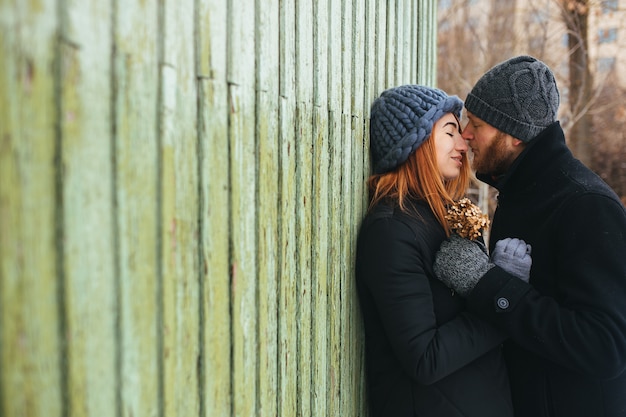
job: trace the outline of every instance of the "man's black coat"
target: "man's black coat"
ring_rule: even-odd
[[[506,175],[498,179],[478,177],[499,189],[498,204],[494,217],[490,238],[491,248],[499,238],[517,237],[531,244],[533,261],[529,285],[494,267],[481,279],[468,298],[468,309],[507,333],[511,339],[505,343],[505,356],[508,366],[516,417],[622,417],[626,415],[626,212],[618,197],[599,177],[572,156],[566,145],[560,125],[556,122],[531,141]]]

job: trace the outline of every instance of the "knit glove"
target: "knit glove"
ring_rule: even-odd
[[[482,242],[474,241],[461,237],[456,234],[452,234],[450,238],[442,243],[440,248],[436,255],[433,267],[435,274],[439,280],[462,296],[467,296],[485,273],[495,266],[494,264],[489,262],[489,258],[485,247]]]
[[[532,263],[531,252],[531,246],[524,241],[516,238],[508,238],[497,241],[491,255],[491,262],[495,264],[504,270],[525,282],[529,282],[529,276]]]

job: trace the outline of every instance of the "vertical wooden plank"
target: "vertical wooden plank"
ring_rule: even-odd
[[[312,105],[313,83],[313,8],[311,0],[297,0],[296,5],[296,105],[296,177],[297,185],[296,189],[297,253],[298,307],[298,396],[299,404],[298,415],[306,417],[311,415],[311,279],[311,242],[312,162]]]
[[[373,0],[364,0],[364,32],[364,48],[365,52],[364,61],[364,74],[363,109],[363,116],[365,120],[369,119],[371,105],[376,96],[377,90],[376,82],[377,68],[377,55],[376,51],[377,39],[380,35],[377,31],[377,24],[378,20],[376,15],[377,1]],[[367,136],[367,141],[369,141],[369,136]]]
[[[197,366],[199,350],[198,331],[199,320],[198,307],[198,263],[197,259],[198,231],[197,128],[197,85],[195,81],[194,0],[163,0],[163,62],[161,66],[162,97],[161,110],[161,200],[162,265],[163,277],[162,285],[163,325],[163,403],[165,416],[176,415],[192,416],[197,414],[199,407]]]
[[[396,11],[396,3],[398,2],[388,0],[386,10],[386,78],[385,82],[387,88],[397,85],[398,80],[397,75],[397,68],[398,58],[397,27],[398,25]]]
[[[32,10],[27,3],[16,1],[3,1],[0,5],[0,99],[0,224],[0,415],[18,417],[63,417],[63,395],[61,382],[61,343],[59,339],[57,251],[55,244],[55,118],[57,114],[55,93],[56,31],[58,24],[54,1],[40,1],[38,10]]]
[[[155,204],[157,200],[157,160],[158,30],[157,4],[149,2],[122,2],[117,0],[115,8],[114,46],[114,99],[116,182],[116,217],[119,233],[119,269],[118,273],[119,297],[119,335],[120,409],[123,416],[149,417],[158,415],[158,350],[155,341],[157,337],[157,295],[156,280],[159,258],[156,245],[159,220]]]
[[[408,84],[416,82],[411,76],[411,69],[413,58],[413,39],[411,36],[411,31],[413,28],[411,17],[412,10],[415,2],[410,1],[403,3],[402,16],[402,47],[404,50],[404,54],[402,62],[402,84]]]
[[[202,254],[204,267],[202,274],[204,285],[201,302],[204,322],[200,324],[204,338],[200,342],[203,347],[201,353],[204,359],[204,417],[225,417],[231,415],[232,396],[231,387],[231,341],[229,232],[230,228],[229,209],[229,159],[227,59],[227,0],[200,0],[198,7],[198,25],[200,92],[200,116],[201,120],[200,143],[201,220]]]
[[[279,216],[280,234],[279,239],[280,253],[279,316],[279,415],[297,415],[297,323],[295,319],[297,315],[296,262],[296,223],[295,219],[296,193],[296,183],[294,179],[296,174],[295,113],[295,4],[294,0],[280,1],[280,60],[279,155],[280,159],[279,172]]]
[[[65,298],[67,317],[67,343],[69,375],[69,407],[71,416],[96,416],[116,413],[116,309],[114,260],[112,182],[113,177],[111,148],[111,60],[111,2],[90,3],[74,0],[67,0],[64,4],[67,18],[62,26],[63,50],[61,97],[62,112],[60,119],[62,143],[63,226],[65,281]]]
[[[343,47],[342,54],[341,125],[342,148],[341,161],[341,193],[342,197],[340,218],[341,232],[341,269],[340,274],[341,324],[341,368],[340,373],[341,385],[340,414],[350,415],[351,411],[351,402],[354,395],[352,381],[352,368],[348,366],[351,362],[350,342],[351,338],[350,327],[351,314],[350,291],[349,293],[352,266],[350,266],[352,206],[352,177],[353,150],[352,135],[353,53],[353,2],[345,1],[342,9],[343,23],[342,33]]]
[[[361,124],[363,116],[363,102],[364,98],[366,73],[365,58],[365,17],[365,0],[354,0],[352,3],[352,39],[351,82],[352,96],[351,111],[352,116],[355,120],[356,124]],[[360,142],[361,137],[356,138]],[[361,144],[357,142],[357,147]]]
[[[279,271],[276,255],[279,251],[278,242],[278,213],[279,173],[277,169],[278,163],[278,132],[279,40],[279,0],[256,0],[257,37],[257,99],[257,110],[256,123],[258,158],[258,186],[257,191],[258,213],[257,231],[258,297],[258,354],[259,366],[258,383],[259,395],[257,415],[277,416],[278,374],[278,364],[277,279]]]
[[[230,142],[231,216],[232,280],[231,284],[233,351],[233,413],[237,416],[250,416],[254,415],[258,392],[257,379],[257,321],[256,278],[257,274],[255,233],[256,229],[256,178],[255,174],[256,160],[255,125],[255,0],[232,1],[229,10],[229,35],[231,39],[228,66],[228,78],[230,89],[230,103],[231,113],[229,138]]]
[[[410,68],[410,78],[412,83],[417,83],[417,69],[419,56],[418,42],[417,38],[418,34],[419,18],[418,11],[418,7],[415,2],[411,2],[410,9],[410,16],[411,14],[410,23],[411,32],[410,39],[410,48],[411,56],[410,60],[408,64]]]
[[[367,180],[371,172],[370,159],[370,138],[369,133],[371,105],[377,95],[377,70],[378,66],[377,41],[377,29],[378,25],[377,14],[377,2],[373,0],[365,0],[365,20],[366,24],[364,44],[365,54],[365,64],[366,72],[364,88],[363,117],[363,139],[361,176],[361,200],[362,214],[356,223],[357,231],[357,237],[361,221],[367,210],[369,199],[369,191],[367,185]],[[355,365],[358,378],[359,394],[357,398],[359,406],[358,413],[362,415],[367,415],[368,406],[367,387],[367,378],[365,366],[365,342],[362,318],[359,304],[359,321],[358,325],[359,331],[356,344],[361,347],[357,361]]]
[[[376,3],[376,31],[377,31],[375,52],[376,60],[376,80],[375,85],[376,89],[374,93],[376,97],[388,86],[387,82],[388,78],[386,61],[387,57],[387,41],[388,37],[387,30],[387,7],[378,0]]]
[[[365,43],[365,63],[366,73],[364,87],[364,91],[363,116],[365,125],[364,139],[363,178],[363,184],[365,188],[365,184],[370,172],[369,141],[369,123],[371,106],[376,97],[378,92],[377,81],[377,69],[378,65],[377,52],[377,39],[378,35],[377,30],[378,21],[377,16],[377,1],[373,0],[365,0],[365,11],[366,31],[364,43]],[[366,187],[363,195],[363,203],[365,208],[367,207],[368,197],[368,192]]]
[[[405,42],[404,35],[404,23],[405,17],[403,11],[403,7],[406,2],[404,1],[396,1],[393,6],[395,18],[394,21],[395,52],[394,73],[394,85],[400,85],[404,84],[403,72],[405,65],[405,53],[406,49],[404,43]]]
[[[418,33],[416,37],[418,41],[418,56],[417,83],[422,84],[436,86],[437,51],[436,48],[437,37],[436,33],[437,11],[437,0],[428,0],[418,2],[417,3],[419,19],[417,25],[418,29]]]
[[[313,159],[312,176],[313,180],[312,209],[312,257],[311,268],[313,272],[311,277],[312,297],[311,303],[312,315],[312,350],[311,355],[312,377],[312,394],[311,415],[316,416],[332,415],[332,410],[327,410],[327,400],[329,387],[328,376],[329,367],[328,358],[328,335],[330,331],[328,317],[329,230],[331,226],[329,222],[329,149],[328,126],[328,50],[329,0],[321,0],[313,3],[313,52]]]
[[[370,113],[371,105],[377,96],[378,89],[377,74],[377,69],[379,66],[377,45],[378,47],[379,43],[377,39],[376,32],[378,26],[377,7],[377,3],[373,0],[367,0],[365,8],[367,27],[367,33],[365,41],[365,51],[374,51],[366,54],[367,79],[365,88],[364,119],[363,127],[364,131],[363,160],[363,183],[362,204],[365,216],[368,207],[369,199],[369,190],[367,186],[367,180],[371,172],[370,147],[370,138],[369,134],[370,122]],[[368,385],[366,369],[366,361],[365,341],[362,321],[360,325],[361,330],[360,339],[362,346],[361,355],[359,364],[360,382],[360,395],[361,413],[367,416],[368,404]]]
[[[352,393],[350,414],[359,415],[363,404],[360,365],[363,354],[362,323],[355,284],[354,269],[356,250],[356,238],[363,211],[363,197],[364,193],[363,178],[364,104],[365,80],[367,75],[363,72],[367,69],[365,58],[365,0],[355,0],[353,4],[353,33],[352,38],[353,52],[352,98],[353,96],[352,115],[353,126],[351,146],[353,150],[351,204],[352,204],[349,237],[350,235],[350,249],[348,255],[348,266],[349,274],[346,282],[347,300],[350,306],[350,319],[349,326],[350,336],[349,355],[351,359],[351,379]]]
[[[364,45],[365,53],[363,66],[365,70],[363,90],[363,104],[362,117],[363,121],[361,125],[363,142],[361,159],[360,200],[356,200],[361,208],[361,213],[355,221],[356,233],[357,237],[362,219],[367,209],[368,199],[367,179],[370,173],[369,134],[370,106],[378,94],[377,85],[378,50],[377,49],[379,35],[378,31],[379,23],[377,10],[380,6],[373,0],[365,0],[364,9],[364,19],[365,24]],[[354,301],[358,307],[355,316],[357,332],[357,339],[355,343],[357,347],[356,357],[354,361],[354,370],[357,387],[357,393],[356,397],[357,405],[355,415],[367,415],[368,406],[367,389],[367,378],[365,366],[365,340],[363,332],[363,323],[358,299]]]
[[[357,329],[356,338],[357,351],[355,361],[356,382],[358,389],[357,403],[358,409],[360,415],[365,415],[368,407],[367,386],[367,380],[365,364],[365,341],[363,324],[361,310],[358,301],[358,294],[355,294],[358,314],[356,314],[357,320],[355,327]],[[356,235],[358,238],[358,228],[367,211],[369,201],[368,196],[367,178],[368,178],[370,171],[369,144],[369,117],[366,117],[362,126],[364,139],[361,158],[362,190],[360,194],[361,214],[359,219],[356,223],[357,228]]]
[[[329,41],[328,72],[328,101],[329,149],[328,153],[329,163],[329,223],[331,227],[329,231],[329,276],[328,291],[329,361],[328,402],[327,406],[330,413],[341,414],[340,404],[341,394],[341,289],[341,261],[342,257],[341,244],[342,229],[341,214],[342,191],[341,186],[341,168],[343,164],[341,159],[342,143],[342,105],[342,49],[343,45],[342,32],[343,23],[342,14],[342,2],[336,1],[329,1],[328,37]]]

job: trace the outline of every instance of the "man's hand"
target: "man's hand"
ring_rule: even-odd
[[[496,242],[491,258],[492,262],[509,273],[528,283],[532,263],[531,252],[531,246],[524,241],[516,238],[506,238]]]

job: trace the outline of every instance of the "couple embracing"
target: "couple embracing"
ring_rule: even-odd
[[[617,195],[595,174],[572,156],[557,118],[559,92],[551,69],[531,56],[518,56],[496,65],[479,79],[464,102],[437,89],[418,85],[406,85],[385,90],[371,107],[370,144],[374,174],[368,179],[370,206],[359,232],[356,263],[356,281],[365,330],[368,397],[372,416],[503,417],[626,417],[626,210]],[[498,189],[498,203],[489,232],[488,249],[481,234],[480,216],[465,197],[473,168],[478,179]],[[468,122],[460,125],[464,106]]]

